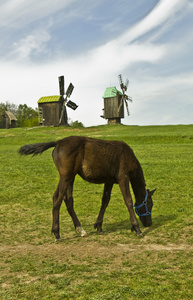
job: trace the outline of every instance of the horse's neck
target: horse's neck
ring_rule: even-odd
[[[138,205],[142,203],[145,198],[146,191],[145,187],[141,188],[142,189],[137,189],[133,188],[133,187],[132,185],[133,190],[135,197],[136,205]]]
[[[130,178],[131,185],[135,196],[136,204],[141,204],[142,202],[145,198],[146,190],[146,186],[144,177],[142,169],[139,163],[137,170],[136,168],[136,170],[132,175]]]

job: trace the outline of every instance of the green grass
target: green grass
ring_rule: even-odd
[[[193,174],[193,125],[163,126],[135,126],[111,125],[77,129],[60,127],[0,130],[0,168],[1,180],[0,191],[1,235],[0,239],[1,243],[0,250],[1,290],[0,299],[87,299],[192,299],[193,288],[192,284],[193,238],[193,186],[192,182]],[[63,240],[58,243],[54,242],[54,237],[51,233],[51,224],[52,196],[58,182],[58,174],[51,157],[52,149],[36,157],[20,157],[17,152],[20,146],[30,143],[56,140],[71,135],[82,135],[99,138],[123,140],[132,147],[142,166],[148,188],[157,190],[154,195],[153,220],[152,227],[144,228],[140,225],[145,238],[138,238],[135,234],[130,232],[130,223],[128,214],[118,186],[113,186],[112,197],[104,218],[104,235],[97,235],[93,227],[98,214],[103,189],[103,185],[89,184],[77,176],[74,187],[75,209],[84,228],[89,235],[86,239],[77,237],[71,220],[63,204],[61,208],[61,233]]]

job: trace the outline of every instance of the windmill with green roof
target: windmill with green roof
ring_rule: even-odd
[[[128,78],[125,84],[123,84],[122,75],[117,76],[119,77],[120,85],[122,92],[121,92],[115,87],[110,87],[106,88],[106,89],[103,96],[104,102],[104,115],[100,117],[102,117],[108,120],[108,124],[120,124],[121,122],[121,118],[124,118],[124,102],[126,107],[128,116],[130,114],[127,101],[128,101],[132,102],[132,98],[125,94],[127,90],[129,82]]]
[[[52,126],[67,125],[68,123],[67,111],[66,106],[74,110],[78,107],[75,103],[68,99],[71,95],[74,88],[73,84],[71,83],[70,83],[66,92],[65,94],[64,80],[64,76],[61,76],[57,79],[59,79],[59,85],[60,95],[48,96],[42,97],[38,100],[39,120],[40,125],[48,126]]]

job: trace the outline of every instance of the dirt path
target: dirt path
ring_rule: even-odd
[[[181,245],[171,244],[164,245],[160,244],[146,244],[142,243],[141,245],[129,244],[122,244],[120,243],[112,245],[102,245],[97,242],[91,241],[76,243],[75,244],[71,243],[66,245],[64,241],[60,241],[62,242],[57,242],[52,244],[36,245],[26,244],[22,244],[14,246],[1,246],[0,249],[1,254],[6,256],[11,254],[11,253],[16,255],[19,254],[25,255],[29,253],[33,253],[34,255],[38,255],[43,256],[48,255],[56,257],[61,257],[65,256],[67,258],[74,256],[78,256],[81,258],[88,257],[102,257],[112,255],[118,255],[129,252],[130,254],[135,253],[133,254],[140,253],[146,251],[167,251],[171,252],[176,251],[193,251],[193,246],[186,244],[179,244]]]

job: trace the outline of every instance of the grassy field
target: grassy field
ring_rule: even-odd
[[[114,125],[75,129],[61,127],[55,128],[41,128],[0,130],[0,170],[1,182],[0,189],[1,225],[0,267],[1,271],[1,290],[0,299],[102,299],[192,299],[193,289],[193,187],[193,125],[165,126],[134,126]],[[58,181],[58,174],[51,156],[51,149],[36,157],[20,157],[17,152],[20,146],[24,144],[56,140],[71,135],[82,135],[99,138],[123,140],[132,147],[142,166],[148,188],[152,189],[157,188],[153,198],[154,202],[153,213],[153,225],[148,228],[144,228],[140,225],[145,237],[140,238],[130,231],[130,223],[128,213],[118,186],[114,186],[111,199],[104,218],[103,235],[97,235],[93,227],[100,207],[103,185],[90,184],[77,177],[75,182],[74,191],[75,209],[84,228],[90,236],[83,238],[77,237],[71,220],[63,203],[61,210],[61,231],[62,241],[56,243],[54,237],[51,233],[51,223],[52,197]]]

